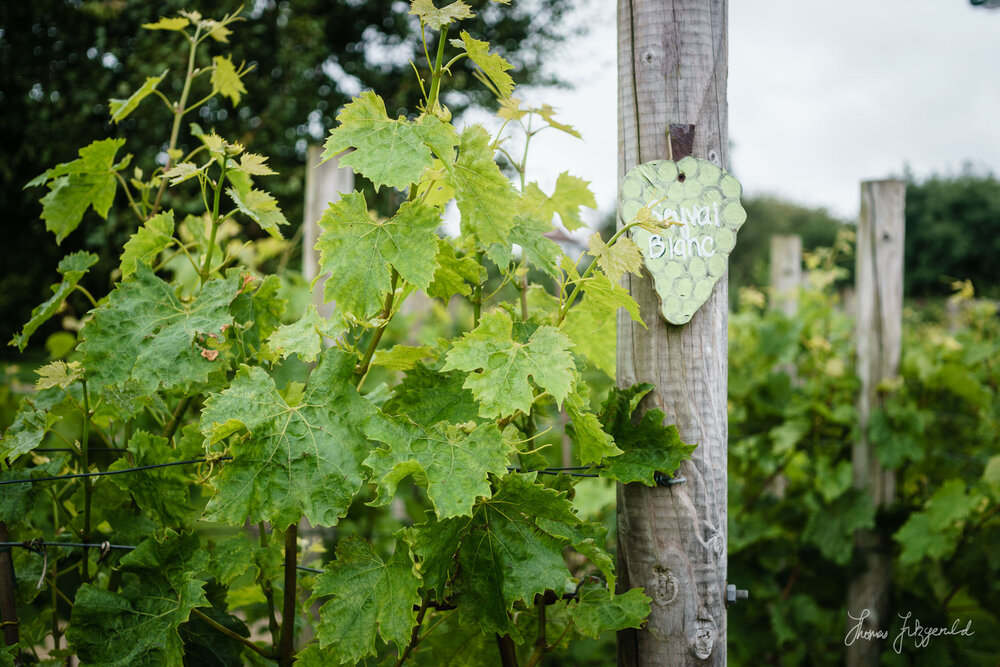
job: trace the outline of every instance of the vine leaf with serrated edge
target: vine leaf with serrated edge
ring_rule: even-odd
[[[150,265],[155,258],[173,242],[174,216],[172,209],[149,218],[125,243],[121,257],[121,269],[123,277],[127,278],[135,273],[138,264]]]
[[[650,613],[650,598],[646,596],[642,588],[634,588],[616,595],[600,584],[582,585],[578,592],[578,600],[568,604],[566,609],[569,616],[574,622],[578,631],[585,636],[597,639],[603,632],[621,630],[627,628],[640,628]]]
[[[509,239],[518,205],[518,198],[510,182],[503,174],[494,160],[490,137],[486,130],[477,124],[465,129],[461,134],[458,158],[453,162],[445,161],[449,181],[455,192],[457,204],[461,217],[460,223],[463,234],[475,235],[481,247],[487,248],[492,244],[509,245]]]
[[[439,30],[446,25],[462,19],[474,17],[475,15],[467,4],[461,0],[457,0],[440,8],[435,6],[433,0],[412,0],[409,14],[418,16],[422,23],[435,30]]]
[[[371,439],[389,445],[372,452],[363,463],[373,471],[372,481],[376,486],[376,498],[370,504],[377,506],[389,503],[395,494],[397,483],[410,474],[425,488],[439,518],[469,515],[477,498],[490,496],[489,474],[501,476],[506,473],[508,460],[514,449],[493,423],[471,428],[441,422],[431,427],[421,426],[404,417],[389,418],[377,413],[365,426],[365,434]]]
[[[333,596],[320,607],[320,620],[317,627],[317,637],[320,648],[332,647],[332,652],[339,662],[357,664],[361,658],[376,653],[376,639],[394,643],[401,648],[408,643],[412,629],[416,624],[415,606],[420,604],[419,586],[421,582],[406,544],[398,540],[392,557],[384,559],[376,553],[371,544],[362,538],[353,535],[337,544],[335,560],[326,564],[324,573],[318,576],[313,593],[313,600],[322,596]]]
[[[195,339],[198,334],[217,334],[234,321],[228,309],[240,290],[240,276],[235,273],[228,278],[207,281],[195,301],[183,302],[176,295],[172,286],[156,276],[150,268],[140,264],[132,277],[119,283],[106,302],[96,309],[81,333],[84,368],[95,385],[122,385],[131,378],[146,394],[192,382],[203,382],[218,365],[203,358]]]
[[[460,32],[460,39],[451,40],[452,45],[465,51],[469,58],[478,67],[493,86],[501,99],[509,98],[514,88],[514,81],[507,72],[514,67],[498,54],[489,52],[490,46],[488,42],[472,38],[467,31]]]
[[[98,258],[95,254],[83,251],[79,251],[63,257],[56,270],[63,276],[62,282],[51,286],[53,294],[50,298],[32,310],[30,319],[23,327],[21,332],[13,337],[9,344],[16,347],[23,352],[32,334],[43,324],[57,313],[68,295],[74,291],[78,283],[90,268],[97,263]]]
[[[513,340],[513,323],[506,311],[498,310],[484,316],[477,327],[455,343],[447,355],[443,371],[458,369],[469,373],[463,386],[471,390],[480,405],[480,416],[487,418],[503,417],[519,411],[529,413],[534,399],[532,383],[550,394],[560,405],[570,392],[574,381],[574,362],[568,350],[572,343],[565,334],[552,326],[540,326],[523,342]]]
[[[675,425],[663,426],[664,414],[659,408],[646,411],[636,423],[632,416],[642,398],[652,390],[653,386],[647,383],[633,386],[627,389],[614,388],[604,404],[600,417],[604,431],[613,437],[616,445],[623,450],[622,454],[604,459],[601,476],[611,478],[623,483],[639,482],[651,487],[656,485],[655,473],[659,472],[671,476],[675,473],[683,460],[689,458],[696,446],[683,443]]]
[[[395,269],[404,280],[424,290],[430,285],[437,267],[436,260],[438,245],[437,229],[441,221],[439,210],[414,201],[404,203],[393,217],[387,220],[377,220],[370,216],[363,193],[356,192],[345,195],[326,210],[319,223],[322,231],[315,247],[320,251],[320,273],[331,272],[332,277],[326,281],[324,292],[326,300],[334,300],[340,309],[364,320],[379,311],[392,285],[390,269]]]
[[[384,101],[372,91],[366,91],[351,101],[337,117],[338,126],[332,130],[324,145],[323,162],[351,148],[357,149],[340,157],[339,163],[366,177],[378,188],[385,185],[402,190],[419,180],[424,171],[433,164],[432,149],[442,160],[451,160],[454,146],[458,143],[454,128],[431,115],[422,115],[415,123],[402,118],[390,119],[386,112]]]
[[[241,431],[250,435],[229,445],[232,458],[213,481],[216,491],[206,509],[207,518],[235,525],[265,520],[282,530],[304,515],[314,525],[333,526],[343,516],[364,480],[361,462],[371,449],[362,431],[362,424],[374,411],[374,407],[358,394],[352,382],[357,358],[335,349],[328,349],[311,375],[303,397],[292,405],[278,391],[274,379],[259,367],[242,367],[227,390],[207,398],[199,427],[211,446]]]
[[[168,70],[165,70],[161,75],[147,77],[142,86],[126,99],[109,99],[109,110],[112,122],[117,124],[126,118],[144,99],[155,91],[158,85],[166,75]]]

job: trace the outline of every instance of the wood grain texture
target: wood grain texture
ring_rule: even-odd
[[[882,380],[896,377],[899,371],[902,331],[903,271],[905,184],[900,181],[865,181],[861,186],[861,214],[859,219],[856,258],[856,319],[857,370],[861,383],[858,407],[860,437],[852,450],[854,486],[868,491],[876,507],[887,506],[895,497],[895,473],[881,466],[867,437],[867,431],[872,411],[882,403],[877,387]],[[870,613],[863,630],[887,629],[893,620],[889,611],[889,589],[891,577],[891,545],[889,536],[865,529],[856,535],[856,545],[863,557],[863,568],[849,583],[847,612],[857,620],[866,608]],[[873,667],[879,664],[879,655],[888,648],[887,641],[858,641],[848,647],[847,661],[848,667]],[[847,617],[847,628],[858,622]]]
[[[727,274],[720,279],[706,303],[684,327],[671,326],[660,316],[658,298],[648,275],[626,277],[624,284],[636,299],[649,330],[633,324],[627,315],[618,315],[617,383],[624,388],[638,382],[653,382],[657,389],[642,403],[642,409],[661,408],[686,442],[699,444],[692,461],[684,463],[679,472],[688,482],[663,489],[628,484],[618,488],[619,575],[622,589],[640,586],[654,599],[646,628],[619,633],[618,658],[619,665],[724,665],[726,661],[726,615],[725,604],[727,525]],[[627,170],[640,163],[668,158],[667,129],[670,124],[695,124],[692,155],[726,166],[728,141],[726,93],[727,77],[727,0],[620,0],[618,5],[619,85],[619,184]]]

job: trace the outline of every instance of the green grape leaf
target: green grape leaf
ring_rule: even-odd
[[[641,276],[643,262],[639,248],[631,239],[623,235],[615,243],[610,246],[604,243],[599,234],[595,232],[588,240],[588,253],[595,257],[598,265],[613,283],[619,283],[626,272]]]
[[[641,588],[633,588],[624,593],[614,595],[601,585],[588,585],[580,587],[578,602],[567,604],[567,613],[574,622],[577,629],[582,635],[596,639],[604,632],[621,630],[627,628],[640,628],[650,613],[650,599]]]
[[[472,295],[472,286],[485,282],[487,275],[486,270],[472,257],[458,257],[452,244],[447,239],[439,239],[436,259],[438,266],[426,294],[430,296],[442,299],[446,301],[456,294],[467,296]]]
[[[913,565],[926,558],[941,560],[950,557],[954,551],[962,532],[964,523],[982,501],[982,495],[968,493],[963,479],[952,479],[945,482],[930,498],[921,511],[912,513],[893,538],[901,545],[900,563],[904,565]]]
[[[138,507],[163,525],[176,527],[185,525],[193,519],[196,508],[190,497],[191,489],[195,481],[188,466],[171,466],[111,476],[112,481],[121,488],[131,493]],[[168,440],[142,431],[135,431],[128,443],[128,451],[132,454],[132,458],[119,458],[108,467],[109,471],[122,470],[134,467],[185,460],[185,453],[171,446]]]
[[[302,318],[295,323],[279,326],[267,339],[269,347],[281,358],[286,358],[296,353],[300,359],[307,362],[315,361],[321,350],[323,336],[334,339],[343,334],[346,330],[339,318],[334,317],[330,321],[324,320],[318,313],[314,304],[310,304]]]
[[[182,17],[165,18],[161,17],[156,23],[143,23],[142,27],[149,30],[157,30],[180,31],[189,25],[189,19]]]
[[[463,386],[472,391],[480,405],[480,416],[490,418],[507,416],[517,411],[529,413],[534,399],[532,383],[548,393],[560,404],[570,392],[574,379],[574,362],[568,350],[572,343],[567,336],[554,327],[540,326],[524,341],[514,341],[512,320],[505,311],[498,310],[484,316],[478,327],[455,343],[447,355],[443,371],[457,369],[470,372]]]
[[[389,349],[380,349],[375,354],[371,364],[394,370],[403,371],[411,369],[420,361],[434,355],[431,346],[414,346],[396,345]]]
[[[372,481],[376,486],[377,494],[371,505],[385,505],[393,499],[399,481],[410,475],[425,488],[439,518],[468,515],[477,497],[490,497],[489,474],[501,476],[507,472],[507,463],[514,450],[494,424],[485,424],[470,430],[443,422],[431,427],[420,426],[405,418],[388,418],[377,414],[364,427],[368,438],[387,444],[387,448],[375,450],[363,463],[373,471]]]
[[[9,344],[16,347],[23,352],[32,334],[43,324],[58,312],[68,295],[73,292],[81,279],[92,266],[97,263],[98,258],[95,254],[83,251],[78,251],[63,258],[60,262],[57,269],[63,277],[62,282],[51,286],[53,294],[50,298],[32,310],[30,319],[24,326],[19,334],[15,334]]]
[[[233,321],[228,308],[240,289],[240,277],[236,273],[223,280],[207,281],[198,297],[193,302],[181,302],[172,286],[159,278],[147,267],[140,264],[132,277],[119,283],[106,302],[94,312],[93,319],[83,328],[80,349],[84,354],[83,365],[94,384],[120,386],[132,378],[146,394],[192,382],[203,382],[218,365],[207,359],[196,340],[197,335],[217,335]]]
[[[247,90],[241,80],[240,74],[235,67],[230,56],[214,56],[211,74],[211,82],[213,94],[218,93],[230,99],[234,107],[238,105],[242,95],[246,94]]]
[[[250,435],[233,443],[229,448],[234,460],[226,462],[213,483],[216,490],[206,509],[208,519],[238,525],[266,520],[282,530],[304,514],[313,525],[333,526],[343,516],[364,480],[361,461],[371,448],[362,431],[362,423],[374,410],[373,406],[358,394],[351,381],[355,371],[356,357],[329,348],[311,374],[304,396],[291,406],[278,390],[273,379],[260,367],[243,367],[226,390],[207,399],[199,427],[212,445],[243,429]]]
[[[282,237],[279,227],[288,223],[285,217],[278,207],[277,202],[272,195],[264,191],[256,189],[250,189],[244,197],[236,188],[228,188],[227,193],[241,212],[255,222],[265,231],[274,238],[281,239]]]
[[[327,564],[324,572],[317,579],[312,597],[333,596],[321,607],[317,635],[320,648],[333,647],[332,652],[340,664],[348,663],[357,664],[362,657],[375,654],[377,636],[402,648],[408,643],[411,631],[416,624],[414,605],[420,605],[420,581],[405,543],[397,542],[394,554],[387,561],[380,557],[366,540],[352,535],[337,544],[335,561]]]
[[[143,99],[152,94],[158,85],[166,75],[168,70],[164,70],[162,74],[155,76],[147,77],[142,86],[126,99],[109,99],[109,109],[111,116],[111,120],[116,124],[127,117],[139,104]]]
[[[81,364],[76,361],[67,363],[60,360],[56,360],[34,371],[40,376],[35,385],[37,390],[43,390],[55,387],[65,388],[74,382],[81,379],[83,376]]]
[[[614,318],[619,308],[625,308],[632,320],[646,326],[642,320],[638,304],[625,288],[616,282],[612,282],[610,278],[601,271],[594,271],[591,276],[583,280],[582,288],[584,293],[583,302],[589,301],[588,309],[593,313],[600,313],[603,317]]]
[[[42,484],[8,484],[3,487],[3,493],[0,493],[0,522],[5,522],[9,524],[16,524],[23,521],[32,510],[37,496],[42,490]],[[23,480],[58,475],[66,461],[64,457],[57,457],[44,464],[25,469],[16,469],[0,470],[0,481],[9,482],[15,480]]]
[[[65,397],[64,390],[57,388],[50,388],[38,392],[21,400],[21,404],[11,424],[6,428],[0,441],[0,460],[12,460],[31,451],[40,445],[46,434],[61,417],[48,411]]]
[[[587,409],[586,401],[578,390],[569,395],[565,404],[566,411],[571,420],[573,436],[579,447],[581,463],[585,465],[601,463],[602,458],[616,456],[622,454],[622,450],[615,445],[614,438],[603,430],[602,425],[598,417]]]
[[[588,301],[586,297],[570,309],[560,328],[574,343],[574,352],[583,356],[596,368],[602,371],[610,377],[615,377],[616,361],[616,335],[617,331],[616,318],[608,315],[605,309],[597,307],[593,301]]]
[[[378,312],[392,286],[390,268],[394,268],[404,280],[426,291],[435,273],[438,235],[436,231],[440,223],[440,211],[414,201],[404,203],[393,217],[384,221],[375,219],[369,214],[364,194],[351,192],[329,207],[319,222],[322,231],[315,247],[321,252],[319,273],[331,272],[333,277],[326,282],[324,293],[327,300],[335,300],[339,308],[363,320]]]
[[[174,223],[173,210],[168,210],[147,220],[139,230],[126,241],[121,258],[121,269],[123,277],[127,278],[135,273],[138,264],[150,265],[162,251],[172,244],[173,240]]]
[[[461,215],[461,227],[463,234],[473,234],[484,248],[492,244],[508,245],[510,233],[514,226],[514,215],[518,206],[518,198],[509,181],[502,173],[494,160],[490,136],[482,126],[472,125],[464,130],[460,137],[460,148],[458,158],[453,164],[446,163],[450,183],[455,190],[458,209]]]
[[[553,278],[557,279],[561,277],[559,268],[563,257],[563,252],[559,245],[544,235],[553,229],[550,215],[547,219],[543,216],[519,214],[515,218],[515,224],[510,235],[510,241],[521,246],[522,250],[529,262]],[[509,262],[505,257],[493,251],[490,258],[500,266],[504,266]]]
[[[584,223],[580,217],[579,210],[582,205],[592,209],[597,209],[596,199],[589,188],[589,182],[571,175],[567,172],[562,172],[557,179],[555,189],[551,197],[546,195],[535,182],[530,183],[526,189],[524,195],[531,210],[547,222],[551,222],[553,216],[558,214],[567,230],[573,230],[583,227]]]
[[[514,87],[514,81],[507,72],[514,67],[498,54],[489,52],[490,43],[472,38],[467,31],[462,31],[459,39],[450,41],[453,46],[464,49],[469,58],[476,64],[496,89],[501,99],[510,97]]]
[[[837,498],[830,505],[812,507],[807,521],[802,533],[803,540],[816,546],[824,557],[840,565],[845,565],[850,562],[855,543],[855,532],[860,529],[872,528],[875,524],[875,508],[867,494],[857,489],[852,489]]]
[[[114,162],[115,155],[124,143],[124,139],[106,139],[94,142],[79,150],[79,158],[71,162],[58,165],[32,180],[26,187],[36,186],[53,179],[49,185],[50,190],[41,200],[43,207],[41,218],[46,221],[46,229],[55,234],[57,242],[61,244],[62,240],[78,226],[86,210],[91,207],[97,214],[106,219],[117,188],[115,172],[123,168],[128,161],[128,157],[116,166]]]
[[[443,373],[433,370],[424,364],[419,362],[408,371],[402,382],[393,388],[393,395],[382,408],[386,414],[405,416],[421,426],[430,427],[442,420],[455,424],[478,420],[479,407],[472,393],[462,385],[465,380],[465,373],[455,372]]]
[[[453,22],[475,16],[469,6],[461,0],[457,0],[440,8],[435,7],[433,0],[412,0],[409,14],[418,16],[421,22],[431,28],[437,30]]]
[[[240,156],[238,170],[246,174],[256,176],[264,176],[277,174],[269,166],[265,164],[268,158],[259,154],[251,153],[245,153]]]
[[[680,438],[676,425],[664,426],[665,414],[659,409],[647,410],[636,423],[632,415],[640,399],[652,388],[647,385],[638,385],[626,390],[614,388],[603,406],[600,417],[604,431],[612,436],[623,453],[604,460],[604,468],[600,471],[600,475],[626,483],[638,482],[651,487],[656,485],[655,472],[672,476],[685,458],[689,458],[696,446],[685,444]]]
[[[456,591],[458,606],[485,630],[504,633],[510,629],[509,613],[517,601],[533,602],[534,595],[549,589],[563,591],[570,576],[562,556],[564,541],[541,528],[537,520],[546,519],[567,524],[579,522],[564,494],[535,483],[535,475],[511,474],[500,481],[492,498],[478,502],[471,518],[463,517],[443,520],[437,524],[454,523],[443,530],[453,539],[447,548],[440,544],[429,547],[419,525],[412,534],[415,538],[414,552],[425,559],[433,555],[439,560],[450,550],[459,552],[457,566],[462,575]],[[442,527],[432,531],[435,537],[442,538]],[[441,569],[445,564],[431,562],[431,569]],[[462,540],[456,550],[454,537]]]
[[[430,115],[421,116],[415,123],[401,117],[394,120],[388,117],[383,100],[372,91],[366,91],[346,105],[337,118],[339,125],[332,130],[324,146],[323,161],[327,160],[350,148],[357,150],[340,157],[340,166],[347,166],[371,180],[377,189],[384,185],[399,189],[403,189],[419,180],[424,170],[433,166],[432,148],[443,159],[450,159],[453,148],[458,142],[453,127]]]
[[[205,583],[193,574],[203,568],[207,560],[207,554],[198,547],[198,539],[193,533],[178,534],[168,530],[162,538],[154,537],[147,539],[119,561],[125,583],[120,594],[89,584],[82,585],[75,597],[70,623],[66,631],[67,640],[76,650],[83,664],[119,667],[178,665],[183,664],[183,645],[177,628],[188,620],[192,609],[210,605],[203,589]]]

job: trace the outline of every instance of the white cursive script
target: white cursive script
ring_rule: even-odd
[[[912,612],[908,612],[904,615],[897,614],[902,621],[902,625],[893,642],[894,653],[901,654],[903,649],[904,639],[913,639],[913,645],[917,648],[925,648],[932,637],[953,636],[963,636],[970,637],[976,633],[972,630],[972,621],[970,620],[961,628],[961,619],[956,619],[951,626],[923,626],[918,619],[912,617]],[[866,608],[857,617],[847,611],[848,618],[855,623],[849,627],[843,643],[849,647],[859,640],[869,641],[887,639],[889,635],[888,630],[876,628],[865,628],[865,622],[871,615],[871,611]]]

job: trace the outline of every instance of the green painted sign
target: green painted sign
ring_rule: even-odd
[[[712,162],[686,156],[678,162],[661,160],[644,163],[629,171],[621,185],[619,214],[626,224],[648,211],[657,219],[676,223],[656,233],[637,227],[632,232],[632,238],[639,246],[661,302],[661,312],[667,321],[679,325],[687,323],[708,298],[715,284],[728,268],[728,258],[736,243],[736,234],[747,218],[740,201],[742,186],[733,176]]]

